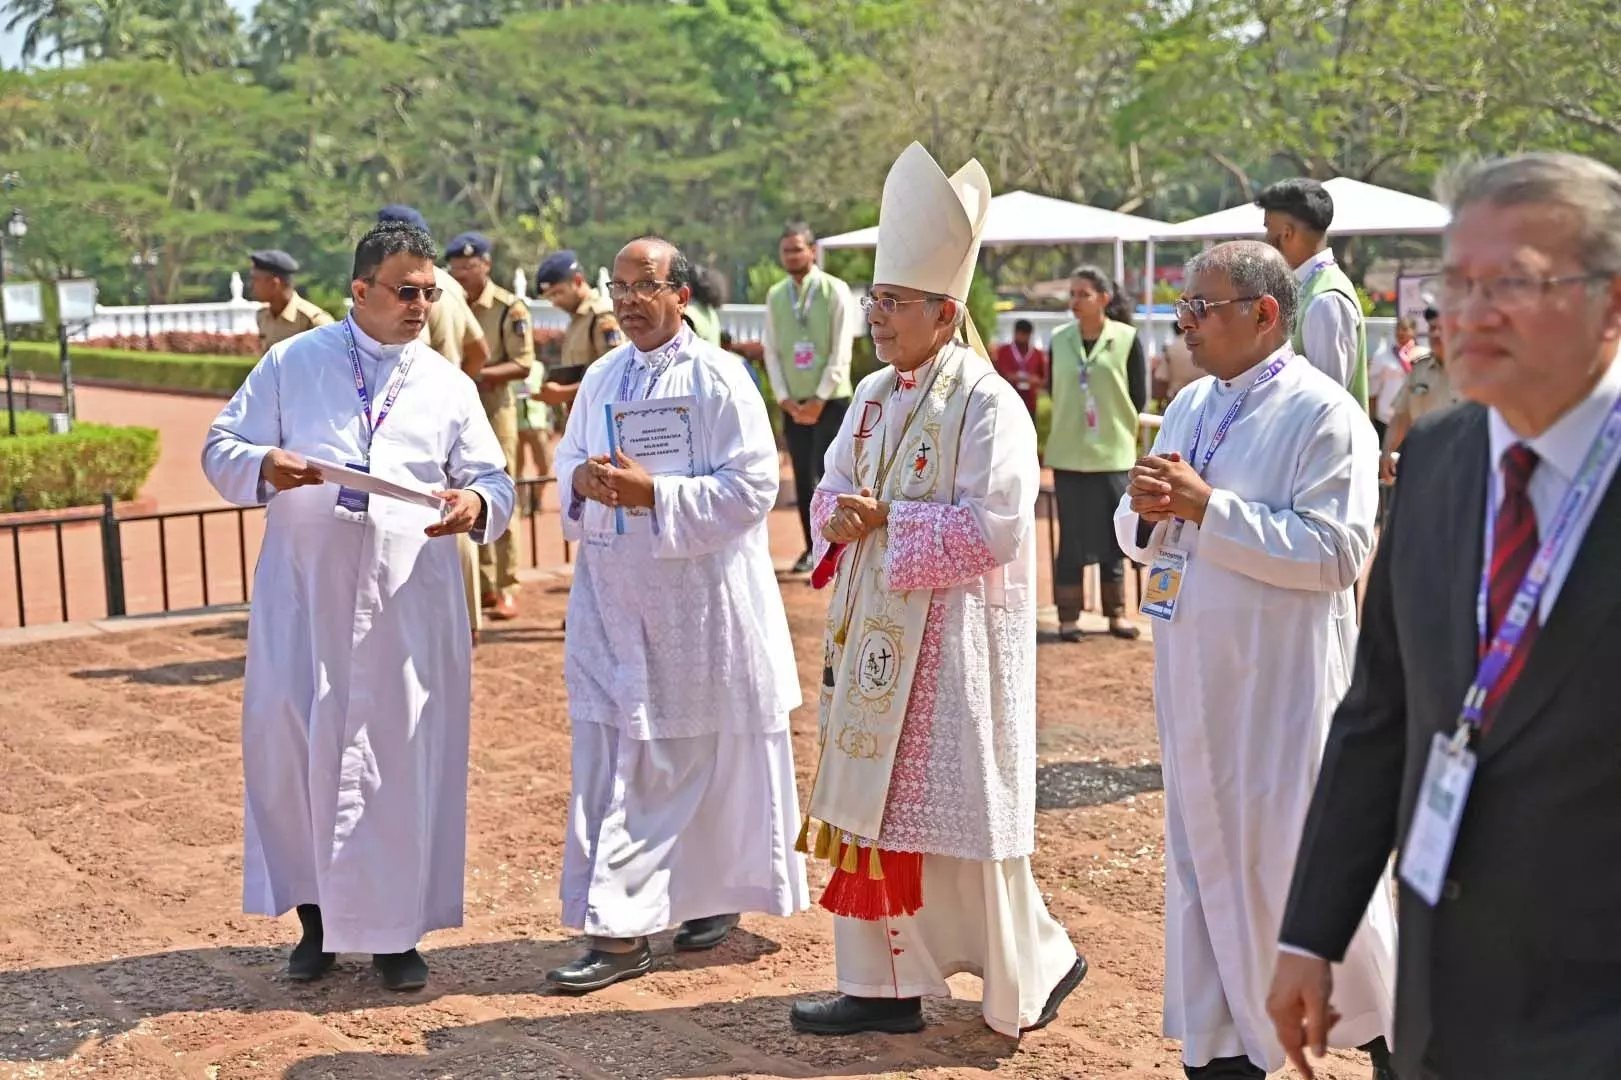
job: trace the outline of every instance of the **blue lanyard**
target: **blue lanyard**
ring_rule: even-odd
[[[1618,398],[1590,447],[1575,478],[1561,502],[1551,525],[1482,659],[1464,700],[1454,746],[1465,746],[1472,731],[1483,731],[1487,726],[1483,712],[1485,702],[1502,677],[1539,606],[1553,568],[1568,543],[1577,538],[1575,523],[1600,490],[1600,484],[1621,450],[1621,398]],[[1491,543],[1496,519],[1495,486],[1488,486],[1486,533],[1488,546],[1477,597],[1477,621],[1484,636],[1490,583]],[[1491,464],[1491,477],[1495,480],[1496,463]]]
[[[413,344],[407,345],[401,356],[396,372],[386,392],[378,413],[373,418],[370,397],[366,387],[358,348],[350,319],[345,319],[343,326],[349,359],[351,363],[353,379],[366,429],[365,433],[368,455],[371,442],[389,414],[397,398],[417,354]]]
[[[642,400],[648,400],[662,377],[687,342],[690,332],[683,323],[682,328],[673,339],[655,353],[649,355],[647,363],[649,374],[648,384],[642,395]],[[616,400],[622,402],[630,400],[630,384],[638,353],[633,347],[623,369]]]
[[[1223,443],[1231,426],[1235,422],[1252,391],[1273,378],[1284,368],[1292,354],[1286,353],[1273,361],[1247,386],[1240,392],[1214,431],[1202,461],[1198,461],[1198,453],[1203,434],[1205,411],[1203,404],[1194,430],[1192,446],[1188,459],[1202,478],[1219,446]]]
[[[1078,371],[1080,388],[1084,392],[1089,391],[1089,383],[1090,369],[1096,362],[1097,355],[1104,345],[1104,335],[1107,331],[1107,323],[1105,328],[1094,342],[1091,350],[1087,351],[1084,346],[1084,340],[1078,358]]]

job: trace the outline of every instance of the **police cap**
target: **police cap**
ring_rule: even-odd
[[[549,286],[571,280],[575,274],[582,272],[577,256],[572,250],[562,250],[547,256],[540,264],[536,273],[535,283],[539,286]]]
[[[460,234],[450,241],[445,252],[447,258],[471,256],[489,257],[493,248],[491,241],[481,233],[470,231]]]
[[[431,230],[426,220],[421,213],[412,207],[400,204],[391,204],[382,208],[378,213],[377,218],[378,222],[400,222],[412,225],[431,234]]]
[[[290,255],[283,251],[275,249],[253,251],[250,255],[250,261],[253,267],[283,277],[290,276],[298,271],[300,265]]]

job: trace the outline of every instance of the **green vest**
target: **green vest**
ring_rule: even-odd
[[[768,293],[766,306],[777,354],[776,358],[790,397],[794,400],[803,400],[816,397],[823,373],[833,353],[833,327],[834,305],[838,302],[837,279],[815,268],[806,277],[798,311],[795,306],[795,286],[791,277],[778,282]],[[801,342],[809,342],[814,350],[814,362],[807,368],[797,367],[794,361],[795,346]],[[843,380],[832,392],[832,399],[849,398],[853,393],[848,370]]]
[[[1089,357],[1083,356],[1083,344],[1078,322],[1068,323],[1055,333],[1050,345],[1051,427],[1045,447],[1045,464],[1052,469],[1091,473],[1128,471],[1138,458],[1138,413],[1130,397],[1127,365],[1137,333],[1133,326],[1108,320]],[[1088,430],[1086,397],[1091,396],[1096,416],[1096,429]],[[1082,389],[1083,364],[1086,376],[1086,391]]]
[[[1357,339],[1356,361],[1347,389],[1366,412],[1368,408],[1368,366],[1366,329],[1360,301],[1353,283],[1338,265],[1332,264],[1319,269],[1301,288],[1292,339],[1292,346],[1297,354],[1306,356],[1303,330],[1306,313],[1311,304],[1320,296],[1337,292],[1349,299],[1357,315],[1356,329]]]

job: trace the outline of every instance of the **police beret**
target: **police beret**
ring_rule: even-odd
[[[298,271],[299,263],[282,250],[270,249],[251,252],[250,259],[252,266],[278,275],[291,275]]]
[[[537,270],[535,281],[537,285],[546,286],[570,280],[575,274],[582,271],[576,254],[569,250],[562,250],[547,256],[540,264]]]
[[[461,256],[476,256],[489,257],[493,246],[490,240],[481,233],[470,231],[458,235],[448,243],[445,254],[447,258]]]
[[[410,224],[426,232],[432,233],[425,218],[415,208],[399,204],[390,204],[379,211],[377,217],[378,222],[400,222]]]

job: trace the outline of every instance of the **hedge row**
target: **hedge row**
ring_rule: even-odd
[[[0,510],[25,509],[54,509],[97,504],[105,491],[124,501],[135,498],[158,460],[159,452],[159,431],[142,427],[116,427],[80,422],[68,434],[48,434],[46,417],[32,413],[18,413],[18,436],[0,436]]]
[[[75,378],[99,379],[146,387],[231,394],[242,383],[257,361],[257,357],[205,355],[189,355],[94,348],[76,345],[71,347],[71,359]],[[59,370],[57,347],[53,344],[14,342],[12,363],[15,369],[55,377]]]

